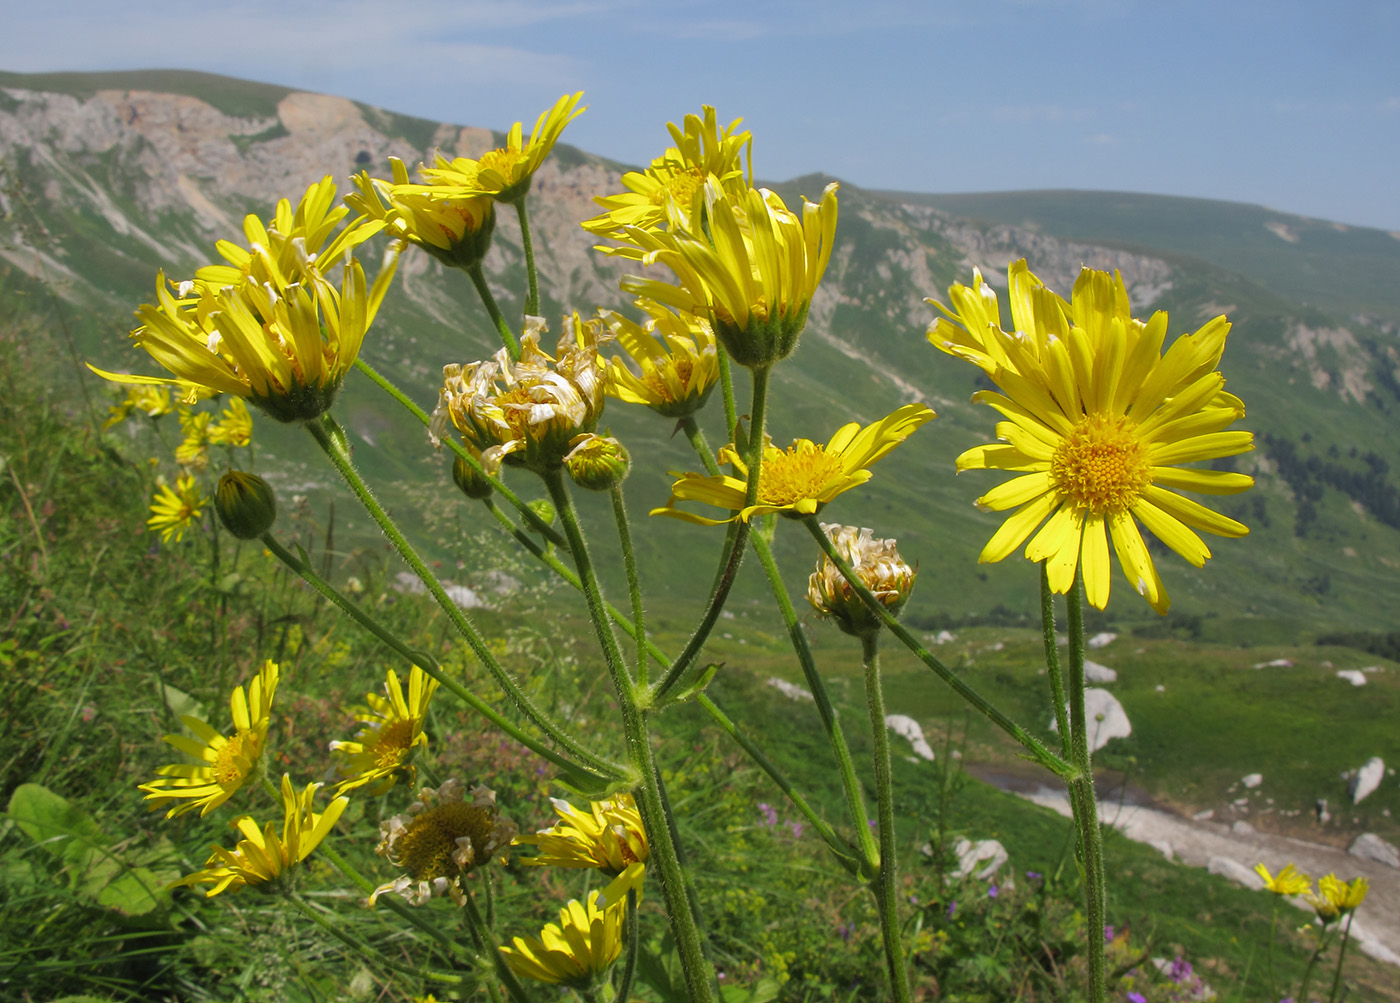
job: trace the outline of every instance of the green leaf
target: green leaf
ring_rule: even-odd
[[[156,680],[157,694],[168,707],[176,721],[185,716],[191,716],[201,720],[207,720],[202,703],[189,694],[175,687]]]

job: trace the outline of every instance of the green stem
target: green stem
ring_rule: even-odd
[[[878,629],[861,636],[867,701],[872,729],[872,754],[876,784],[879,839],[879,869],[874,888],[880,917],[883,944],[894,999],[899,1003],[909,1003],[911,996],[898,912],[898,868],[891,764],[878,652]]]
[[[466,269],[512,361],[519,361],[521,354],[521,348],[508,323],[503,316],[487,283],[481,263],[478,263]]]
[[[1339,955],[1328,1003],[1336,1003],[1338,990],[1340,986],[1345,954],[1349,939],[1349,935],[1353,913],[1348,913],[1339,950]]]
[[[725,732],[731,736],[782,791],[817,832],[841,865],[852,874],[858,873],[861,864],[850,852],[850,844],[842,841],[829,824],[817,814],[801,793],[795,789],[785,776],[766,756],[734,723],[708,695],[701,693],[696,698],[697,702]]]
[[[532,751],[570,773],[591,776],[605,783],[610,776],[587,769],[524,731],[450,676],[443,672],[435,660],[423,653],[412,650],[389,629],[376,620],[319,576],[309,564],[287,550],[269,533],[262,534],[261,541],[271,553],[337,607],[412,665],[417,665],[444,688],[511,737]]]
[[[627,578],[632,612],[633,634],[636,644],[634,677],[636,686],[643,690],[647,685],[647,653],[644,612],[637,565],[626,508],[620,484],[613,487],[610,492],[614,517],[618,530]]]
[[[730,361],[727,353],[723,347],[717,344],[716,347],[720,382],[721,386],[727,434],[733,434],[737,421],[736,405],[732,379],[732,370]]]
[[[762,533],[753,533],[751,541],[768,578],[770,589],[777,602],[791,642],[803,670],[806,683],[813,696],[831,747],[837,761],[851,822],[855,830],[855,837],[868,870],[873,873],[879,865],[879,851],[871,830],[854,764],[835,710],[818,670],[809,645],[767,541]]]
[[[350,934],[331,922],[296,893],[287,891],[283,896],[302,913],[319,927],[354,950],[356,959],[367,959],[373,957],[374,962],[394,971],[440,983],[458,985],[468,981],[460,976],[417,968],[389,960],[369,944]]]
[[[654,699],[659,700],[678,684],[690,669],[710,635],[726,602],[745,552],[745,540],[749,533],[749,524],[743,520],[736,520],[739,524],[727,536],[720,564],[721,568],[712,586],[711,595],[700,623],[690,637],[685,647],[655,688]],[[763,436],[766,420],[769,368],[753,369],[750,438],[747,460],[748,472],[745,507],[752,506],[756,501],[761,471]],[[699,428],[693,418],[688,418],[682,424],[693,446],[705,462],[708,471],[717,476],[719,470]]]
[[[538,533],[558,547],[567,546],[562,537],[499,479],[485,472],[479,460],[459,443],[450,437],[442,441],[453,454],[469,464],[475,472],[489,482],[494,492],[502,496],[518,511],[534,532]],[[431,417],[389,380],[371,367],[360,357],[355,362],[356,367],[408,411],[426,427],[431,425]]]
[[[489,952],[495,972],[504,985],[509,996],[517,1003],[531,1003],[531,997],[509,966],[499,949],[499,945],[490,927],[485,923],[470,891],[466,890],[464,910],[473,939],[480,944],[483,953]],[[499,990],[492,992],[493,999],[499,998]],[[488,991],[495,989],[494,984],[488,982]]]
[[[1084,644],[1082,609],[1082,572],[1078,572],[1067,597],[1069,649],[1069,689],[1072,762],[1078,774],[1068,783],[1078,793],[1078,809],[1075,814],[1080,836],[1084,878],[1090,988],[1090,1003],[1103,1003],[1105,988],[1103,928],[1104,924],[1105,896],[1102,836],[1099,826],[1085,707]]]
[[[514,204],[519,222],[528,280],[528,295],[524,311],[527,316],[537,316],[539,312],[539,299],[537,273],[526,205],[526,197],[522,195]]]
[[[476,656],[488,669],[496,681],[526,717],[567,752],[593,770],[621,778],[625,773],[618,766],[591,752],[538,709],[496,658],[478,631],[446,593],[441,584],[380,505],[354,467],[343,432],[328,413],[305,426],[404,561],[424,585]]]
[[[623,935],[626,944],[624,966],[619,986],[614,999],[620,1003],[629,1003],[631,988],[635,973],[639,946],[639,918],[637,914],[637,889],[629,888],[627,892],[627,901]]]
[[[1278,999],[1274,962],[1274,951],[1279,901],[1279,894],[1273,894],[1273,906],[1271,914],[1270,933],[1267,955],[1268,972],[1270,989],[1270,1001]]]
[[[650,851],[649,862],[658,872],[671,931],[679,952],[685,980],[692,1003],[708,1003],[714,999],[713,969],[706,960],[702,937],[689,895],[676,841],[672,838],[671,821],[662,801],[660,776],[648,732],[646,715],[638,701],[638,693],[628,674],[607,616],[606,607],[570,496],[558,469],[543,476],[566,535],[583,589],[596,635],[603,652],[615,690],[637,786],[632,790],[647,836]]]
[[[1048,677],[1052,693],[1053,711],[1061,747],[1061,757],[1068,762],[1072,759],[1072,738],[1068,718],[1068,708],[1064,692],[1062,670],[1059,656],[1055,625],[1054,594],[1051,590],[1045,565],[1042,561],[1039,570],[1043,644]],[[1067,789],[1073,818],[1077,820],[1084,810],[1079,802],[1080,787],[1070,784]]]
[[[1330,944],[1329,930],[1325,926],[1319,938],[1318,946],[1313,953],[1306,968],[1298,997],[1299,1001],[1308,1001],[1308,991],[1315,966],[1323,953]]]
[[[959,695],[993,723],[1025,747],[1036,761],[1067,781],[1075,775],[1075,767],[1049,750],[1036,738],[985,699],[923,646],[870,591],[853,572],[849,564],[827,537],[816,516],[805,517],[807,528],[827,556],[841,571],[854,591],[885,627]]]
[[[385,904],[399,916],[431,937],[444,947],[451,954],[460,954],[464,950],[424,915],[397,897],[398,896],[380,896],[375,902]],[[324,842],[317,847],[316,852],[320,854],[335,867],[367,897],[374,893],[376,886],[363,875],[328,843]]]

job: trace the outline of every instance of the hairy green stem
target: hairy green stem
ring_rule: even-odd
[[[512,361],[518,361],[521,356],[521,347],[500,310],[486,280],[481,263],[479,262],[466,269]]]
[[[1076,572],[1076,577],[1067,597],[1069,650],[1069,683],[1071,743],[1071,759],[1077,774],[1069,786],[1078,793],[1075,817],[1079,830],[1083,867],[1088,938],[1089,1003],[1103,1003],[1105,996],[1104,944],[1105,894],[1102,835],[1099,825],[1085,706],[1084,643],[1082,608],[1082,572]]]
[[[1067,781],[1075,775],[1076,768],[1052,752],[1041,742],[985,699],[923,646],[870,591],[853,572],[849,564],[827,537],[816,516],[812,515],[804,519],[807,528],[827,556],[841,571],[854,591],[886,628],[960,696],[993,723],[1025,747],[1036,761]]]
[[[375,903],[384,903],[399,916],[431,937],[452,954],[460,954],[465,950],[423,914],[395,896],[391,895],[378,897]],[[323,841],[317,848],[318,852],[368,897],[375,892],[376,886],[328,843]]]
[[[718,366],[726,425],[726,433],[732,435],[737,422],[737,415],[735,397],[732,378],[732,367],[727,353],[723,347],[716,344]]]
[[[1066,761],[1072,761],[1072,737],[1068,719],[1068,709],[1064,691],[1062,670],[1059,655],[1055,623],[1054,594],[1050,587],[1047,570],[1043,562],[1039,566],[1042,635],[1046,667],[1051,689],[1056,727],[1060,738],[1061,756]],[[1078,820],[1083,810],[1079,802],[1081,788],[1072,784],[1067,787],[1073,818]]]
[[[527,316],[537,316],[539,312],[539,298],[537,272],[530,231],[526,203],[526,196],[522,195],[514,204],[519,222],[528,280],[528,294],[524,311]]]
[[[647,836],[650,853],[648,864],[658,871],[670,927],[678,949],[688,992],[693,1003],[710,1003],[714,998],[714,972],[705,956],[702,936],[688,891],[678,843],[673,837],[670,817],[663,803],[659,770],[649,736],[646,713],[639,704],[637,690],[627,672],[606,612],[606,606],[570,495],[559,470],[547,472],[544,479],[566,535],[583,589],[596,635],[602,649],[615,690],[636,784],[633,793]]]
[[[494,492],[500,495],[519,512],[531,529],[558,547],[566,547],[563,537],[541,518],[521,499],[496,477],[486,473],[477,457],[450,436],[442,441],[453,454],[471,466],[476,473],[490,483]],[[361,358],[357,358],[354,365],[373,382],[392,397],[427,428],[431,425],[431,417],[389,380],[370,366]]]
[[[855,766],[834,707],[818,670],[809,645],[767,541],[762,533],[753,533],[751,541],[768,578],[770,589],[778,605],[809,690],[812,694],[838,766],[851,822],[855,830],[855,837],[867,869],[873,873],[878,866],[879,853],[874,836],[871,831],[860,784],[855,772]]]
[[[357,959],[373,959],[371,963],[379,964],[390,970],[444,984],[459,985],[467,981],[461,976],[408,966],[389,959],[366,942],[350,934],[330,921],[295,892],[286,892],[283,897],[320,928],[353,949]]]
[[[623,971],[615,998],[620,1003],[629,1003],[631,988],[635,973],[639,947],[639,933],[640,925],[637,913],[637,888],[629,888],[627,892],[627,900],[623,935],[625,943],[625,954]]]
[[[464,912],[474,941],[478,942],[484,955],[489,953],[492,965],[510,997],[516,1003],[531,1003],[531,997],[500,952],[494,933],[484,921],[471,892],[467,890],[465,896]],[[495,999],[500,993],[489,980],[486,986]]]
[[[327,414],[305,426],[341,475],[357,498],[414,573],[423,583],[455,628],[511,700],[532,723],[572,756],[594,771],[620,778],[625,773],[619,767],[589,750],[534,705],[507,670],[498,661],[476,628],[446,593],[442,585],[380,505],[354,467],[343,432]]]
[[[647,652],[643,600],[640,585],[637,565],[624,498],[620,484],[615,486],[609,491],[615,521],[617,526],[627,579],[632,613],[633,635],[636,645],[634,675],[635,685],[639,688],[647,687]]]
[[[911,1000],[906,959],[901,936],[902,929],[898,912],[898,867],[893,798],[893,782],[878,650],[879,633],[877,628],[861,636],[867,702],[872,730],[872,755],[876,785],[879,841],[879,868],[874,887],[880,918],[883,943],[893,998],[898,1003],[907,1003]]]

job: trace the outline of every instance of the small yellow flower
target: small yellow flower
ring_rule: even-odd
[[[209,500],[203,494],[199,484],[191,473],[181,473],[173,490],[167,483],[160,483],[152,502],[151,514],[147,521],[148,528],[154,532],[159,532],[163,542],[180,542],[186,530],[198,522]]]
[[[180,466],[197,471],[204,471],[208,465],[208,446],[211,441],[210,424],[212,417],[208,412],[195,412],[182,404],[179,413],[179,422],[184,439],[176,446],[175,459]]]
[[[593,890],[585,904],[573,899],[560,912],[560,924],[545,924],[538,938],[514,936],[512,945],[499,948],[510,968],[518,976],[549,984],[562,984],[576,988],[586,988],[617,959],[621,952],[623,923],[626,913],[626,891],[640,882],[640,868],[628,872],[629,881],[615,881],[605,891]]]
[[[1275,878],[1263,863],[1258,863],[1254,869],[1262,879],[1267,890],[1278,895],[1286,896],[1301,895],[1311,891],[1311,876],[1298,871],[1292,863],[1286,865]]]
[[[244,220],[251,247],[245,251],[224,240],[217,247],[229,264],[200,268],[196,280],[169,284],[162,272],[156,279],[156,304],[143,304],[136,312],[140,325],[130,333],[132,341],[173,374],[172,378],[110,373],[89,365],[100,376],[120,383],[180,386],[191,404],[202,393],[226,393],[248,399],[278,421],[294,423],[317,417],[330,407],[345,373],[353,363],[395,271],[401,241],[392,241],[372,287],[350,252],[356,244],[383,228],[383,221],[359,218],[324,245],[347,208],[326,212],[327,199],[334,200],[335,187],[329,178],[311,187],[295,211],[283,199],[270,227],[253,215]],[[344,259],[340,289],[327,280],[325,271]]]
[[[1339,881],[1334,874],[1329,874],[1318,880],[1319,890],[1339,915],[1344,915],[1356,909],[1364,900],[1369,889],[1369,880],[1361,876],[1348,883]]]
[[[532,835],[516,836],[515,845],[536,845],[540,851],[538,856],[523,859],[525,864],[569,868],[597,868],[615,878],[636,862],[645,863],[649,858],[649,845],[633,795],[624,792],[603,801],[591,802],[585,813],[563,799],[551,799],[559,820],[555,824]]]
[[[705,404],[719,377],[718,357],[715,339],[708,321],[689,313],[677,314],[652,300],[638,299],[635,304],[649,316],[642,327],[614,311],[600,311],[599,315],[640,371],[637,375],[616,355],[608,369],[606,388],[607,394],[625,402],[643,404],[665,417],[682,418],[694,414]]]
[[[200,762],[193,764],[178,764],[161,767],[156,771],[162,778],[140,786],[153,810],[172,802],[167,818],[199,808],[201,817],[223,804],[255,773],[264,750],[270,719],[270,712],[279,677],[279,665],[268,659],[247,688],[235,687],[230,701],[235,734],[225,736],[200,719],[187,715],[180,719],[198,740],[182,735],[165,735],[166,742]]]
[[[346,196],[345,202],[366,217],[383,221],[390,233],[422,248],[447,266],[470,269],[478,265],[489,250],[495,223],[495,206],[491,196],[477,194],[474,185],[442,183],[430,186],[410,183],[406,166],[397,158],[390,158],[393,182],[372,178],[364,171],[353,179],[358,192]],[[438,154],[437,168],[446,172],[452,165]]]
[[[428,182],[426,189],[429,193],[441,195],[455,192],[489,196],[502,203],[516,203],[528,193],[534,175],[553,148],[564,128],[587,108],[577,106],[583,92],[561,96],[551,108],[540,115],[529,138],[522,139],[522,122],[516,122],[508,133],[506,145],[483,154],[478,160],[459,158],[432,168],[422,167],[421,172]]]
[[[581,224],[584,229],[600,237],[622,236],[628,226],[646,230],[662,228],[674,217],[684,226],[689,226],[693,204],[712,175],[722,186],[743,181],[741,154],[747,148],[750,152],[749,178],[752,174],[751,154],[752,134],[747,130],[738,130],[743,119],[736,119],[721,131],[714,107],[705,105],[702,118],[690,113],[683,118],[683,128],[667,123],[674,143],[643,172],[627,172],[620,179],[628,191],[619,195],[599,196],[594,199],[606,212]]]
[[[1097,608],[1106,606],[1110,588],[1110,541],[1128,581],[1163,615],[1171,604],[1137,522],[1198,568],[1211,554],[1194,529],[1237,538],[1249,528],[1169,489],[1216,494],[1236,494],[1254,484],[1248,475],[1179,465],[1240,454],[1253,448],[1252,433],[1226,429],[1246,413],[1240,400],[1223,390],[1225,379],[1216,371],[1230,324],[1221,316],[1162,351],[1168,316],[1160,311],[1145,324],[1133,318],[1122,277],[1084,268],[1067,303],[1048,289],[1019,260],[1009,270],[1013,333],[1003,330],[995,294],[976,273],[972,290],[956,285],[949,293],[956,307],[929,327],[930,342],[981,367],[1002,392],[982,390],[973,399],[992,406],[1008,419],[997,424],[998,443],[975,447],[957,458],[958,469],[1001,469],[1021,474],[978,499],[978,506],[991,511],[1015,510],[981,552],[981,562],[999,562],[1028,539],[1026,558],[1045,563],[1052,590],[1065,593],[1081,567],[1088,599]]]
[[[822,523],[822,529],[859,579],[891,613],[897,614],[911,595],[916,573],[897,552],[895,539],[874,539],[872,529]],[[842,630],[856,637],[879,629],[881,623],[865,606],[843,574],[824,554],[809,579],[807,598],[821,616],[834,619]]]
[[[449,894],[461,906],[467,900],[461,880],[474,869],[487,863],[495,853],[506,850],[517,832],[514,824],[497,816],[494,792],[480,785],[467,790],[459,780],[449,779],[437,789],[424,788],[407,812],[380,822],[381,840],[376,852],[408,873],[375,889],[369,900],[372,906],[380,894],[394,893],[419,906],[435,896]],[[470,794],[471,800],[464,800],[463,794]]]
[[[175,408],[168,388],[151,386],[133,386],[128,388],[125,398],[109,408],[109,417],[103,425],[104,431],[126,419],[134,411],[139,411],[154,419],[173,412]]]
[[[210,444],[246,447],[251,443],[252,427],[252,417],[243,399],[235,397],[221,414],[219,423],[209,425],[208,440]]]
[[[332,741],[330,747],[339,760],[328,780],[333,783],[337,794],[373,784],[369,792],[373,797],[387,792],[402,775],[413,783],[414,771],[411,761],[418,748],[427,746],[428,740],[423,728],[428,706],[440,683],[415,665],[410,669],[408,694],[406,699],[397,674],[392,668],[386,673],[385,696],[373,693],[366,695],[367,706],[355,718],[362,726],[352,742]]]
[[[737,363],[749,367],[768,367],[791,353],[806,322],[809,307],[830,259],[837,219],[836,184],[827,185],[818,203],[805,202],[800,216],[787,208],[780,196],[769,190],[735,186],[724,188],[710,180],[704,188],[704,216],[709,232],[678,229],[663,232],[626,226],[620,233],[625,247],[600,247],[601,252],[649,264],[660,262],[670,268],[678,278],[678,286],[638,276],[625,276],[620,284],[624,291],[656,300],[678,310],[710,317],[715,335]]]
[[[594,431],[603,407],[605,370],[596,346],[607,334],[599,320],[583,322],[577,313],[565,319],[566,332],[559,338],[554,359],[539,349],[539,339],[545,328],[541,318],[527,317],[519,361],[512,361],[504,348],[488,361],[444,367],[444,385],[429,429],[433,436],[440,439],[449,418],[471,447],[480,450],[483,467],[494,476],[503,462],[542,473],[558,468],[579,434]]]
[[[281,792],[284,809],[284,821],[280,838],[273,822],[261,830],[250,816],[242,816],[231,824],[244,836],[232,851],[214,845],[206,869],[195,872],[176,882],[172,886],[203,884],[214,885],[205,895],[211,897],[225,891],[236,891],[247,885],[259,885],[277,881],[292,868],[302,863],[329,833],[348,804],[348,798],[341,797],[333,800],[321,815],[314,812],[314,795],[320,784],[308,784],[299,796],[294,789],[290,777],[283,774]]]
[[[825,445],[798,438],[786,451],[765,443],[756,503],[746,508],[747,466],[731,444],[720,450],[720,461],[731,464],[738,476],[709,476],[686,473],[672,484],[672,494],[666,505],[651,512],[705,525],[714,525],[776,512],[795,517],[815,514],[836,495],[866,482],[872,475],[867,468],[890,452],[920,426],[936,416],[926,405],[909,403],[878,422],[864,428],[853,422],[841,427]],[[695,501],[735,512],[727,519],[709,519],[675,508],[677,501]]]

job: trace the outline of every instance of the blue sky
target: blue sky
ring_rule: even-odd
[[[217,4],[56,0],[45,4],[9,4],[0,45],[0,69],[22,72],[170,67],[204,70],[338,94],[423,117],[502,129],[518,118],[529,123],[562,92],[583,89],[590,110],[566,131],[565,141],[624,162],[643,163],[666,146],[665,122],[714,103],[724,121],[742,115],[755,135],[755,171],[775,181],[820,170],[865,187],[937,192],[1056,188],[1132,190],[1260,203],[1278,210],[1400,231],[1400,5],[1391,1],[1214,0],[982,0],[961,3],[681,0],[419,0],[411,5],[361,0],[234,0]]]

